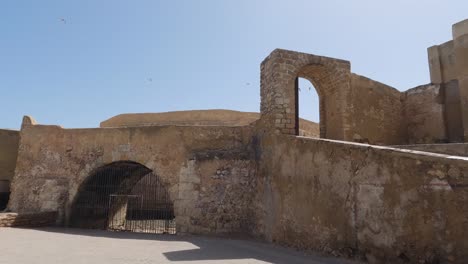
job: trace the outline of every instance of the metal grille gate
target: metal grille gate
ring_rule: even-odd
[[[121,162],[106,166],[96,171],[81,188],[73,207],[70,222],[72,226],[84,228],[93,228],[106,229],[116,231],[126,231],[150,233],[164,233],[175,234],[176,230],[173,206],[170,200],[168,192],[164,184],[160,181],[159,177],[150,170],[141,164],[129,162]]]

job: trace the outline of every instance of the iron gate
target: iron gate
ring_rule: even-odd
[[[150,233],[164,233],[175,234],[176,230],[173,207],[166,186],[161,182],[159,177],[143,165],[131,162],[121,162],[108,165],[97,170],[80,189],[73,207],[70,222],[72,226],[84,228],[96,228],[117,231],[126,231]]]

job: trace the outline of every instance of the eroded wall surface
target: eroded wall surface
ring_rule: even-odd
[[[154,171],[168,187],[169,194],[174,206],[178,232],[203,233],[244,232],[253,226],[250,208],[255,185],[255,163],[252,159],[251,144],[252,132],[250,127],[154,127],[99,129],[64,129],[54,126],[31,125],[22,128],[16,173],[12,186],[11,200],[8,206],[12,211],[20,213],[31,213],[53,211],[59,211],[58,221],[62,224],[66,224],[75,197],[80,186],[95,169],[115,161],[124,161],[128,160],[140,163]]]
[[[403,109],[400,92],[394,88],[362,76],[356,74],[352,74],[351,82],[352,94],[351,92],[352,112],[352,130],[353,132],[352,141],[366,143],[381,145],[385,145],[401,143],[406,141],[406,133],[404,124]]]
[[[431,84],[417,87],[409,90],[404,93],[404,118],[407,127],[408,143],[411,144],[434,143],[443,143],[449,141],[446,131],[445,121],[445,103],[443,91],[440,85],[435,85]]]
[[[456,263],[464,263],[468,256],[468,245],[466,241],[468,229],[468,205],[465,201],[468,197],[468,162],[466,158],[448,158],[444,155],[432,154],[418,154],[403,150],[335,141],[312,139],[288,136],[272,136],[264,135],[261,139],[261,158],[258,174],[258,192],[256,208],[258,219],[257,235],[280,244],[303,249],[311,249],[329,253],[347,255],[364,254],[369,261],[380,261],[380,263],[397,263],[402,260],[411,263],[432,263],[436,261]]]
[[[454,48],[454,44],[452,40],[445,43],[428,48],[428,55],[431,79],[431,83],[440,84],[452,80],[457,79],[456,65]]]

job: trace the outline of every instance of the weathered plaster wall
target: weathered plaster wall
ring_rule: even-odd
[[[405,145],[401,145],[393,146],[393,147],[412,150],[416,150],[428,152],[458,156],[463,156],[468,157],[468,144],[466,143],[451,143],[447,144],[427,144]]]
[[[456,68],[457,73],[458,89],[459,87],[460,96],[461,114],[463,126],[463,130],[464,142],[468,141],[468,30],[460,30],[454,40],[454,45],[456,61],[457,69]],[[468,23],[468,22],[464,21],[463,23]],[[461,28],[466,29],[465,26]]]
[[[15,169],[18,150],[19,140],[19,131],[0,129],[0,180],[10,180],[13,178]]]
[[[403,117],[403,111],[400,92],[394,88],[359,75],[351,74],[351,85],[352,91],[350,100],[352,104],[352,128],[353,134],[352,141],[366,143],[382,145],[385,144],[395,144],[405,142],[406,138],[406,134]]]
[[[177,225],[180,232],[203,233],[242,232],[252,227],[250,206],[255,185],[255,164],[251,159],[250,143],[252,136],[250,127],[152,127],[101,129],[64,129],[54,126],[29,125],[22,128],[16,173],[12,186],[12,195],[8,208],[17,213],[25,212],[30,213],[50,211],[58,211],[60,224],[66,222],[79,187],[95,169],[115,161],[128,160],[138,162],[153,170],[168,187],[170,197],[174,204]]]
[[[440,85],[429,84],[410,89],[403,94],[404,102],[404,119],[406,122],[407,128],[408,142],[409,144],[432,143],[442,143],[448,141],[445,122],[445,103],[443,91]]]
[[[468,34],[468,19],[467,19],[457,23],[452,26],[452,33],[453,39],[457,39],[457,38],[462,36],[466,34]]]
[[[440,45],[436,45],[428,48],[428,52],[429,64],[431,79],[431,83],[440,84],[457,78],[456,64],[455,57],[454,44],[452,40],[447,42]]]
[[[452,81],[442,84],[443,91],[445,98],[445,121],[447,137],[448,142],[464,142],[463,128],[462,117],[461,94],[459,88],[458,80],[452,80]]]
[[[280,244],[305,249],[312,249],[331,253],[349,255],[364,254],[370,262],[379,260],[383,263],[436,263],[440,262],[463,263],[468,259],[468,245],[466,241],[468,226],[467,186],[468,182],[468,158],[455,157],[381,147],[336,141],[285,136],[264,136],[260,138],[261,152],[258,175],[258,195],[257,200],[258,224],[257,235]]]

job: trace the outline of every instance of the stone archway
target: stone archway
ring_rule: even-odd
[[[141,164],[130,161],[121,161],[108,164],[93,171],[86,180],[82,183],[72,204],[71,213],[68,223],[73,227],[118,230],[157,233],[175,233],[174,210],[166,186],[152,170]]]
[[[315,87],[320,99],[320,133],[322,138],[347,140],[349,135],[348,131],[350,127],[348,116],[352,107],[349,101],[351,75],[349,62],[343,60],[278,49],[270,54],[261,64],[261,118],[264,125],[274,130],[276,134],[298,135],[298,130],[297,77],[308,79]]]

